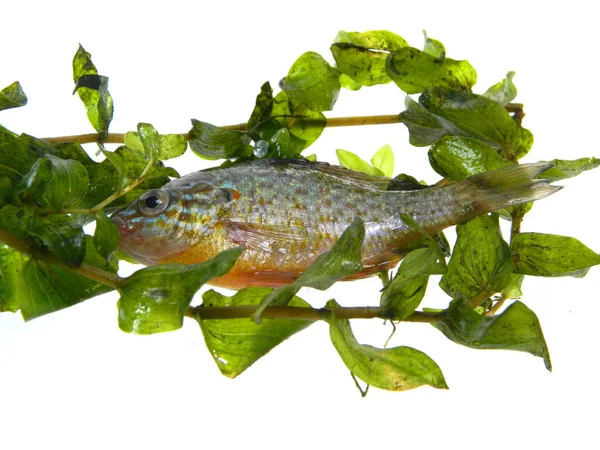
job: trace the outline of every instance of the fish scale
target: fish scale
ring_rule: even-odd
[[[534,177],[548,168],[548,164],[534,164],[510,167],[477,175],[462,181],[442,186],[410,191],[389,190],[390,178],[373,176],[322,163],[313,163],[303,160],[254,160],[223,167],[197,172],[170,182],[161,189],[148,191],[128,207],[111,216],[120,231],[123,250],[142,263],[153,264],[172,262],[195,263],[208,260],[227,248],[243,246],[246,250],[228,274],[212,281],[214,285],[235,288],[255,285],[266,286],[279,286],[293,281],[321,254],[331,248],[337,239],[357,216],[365,222],[365,237],[362,248],[363,271],[349,278],[367,277],[397,264],[407,247],[424,236],[403,223],[402,214],[409,214],[430,234],[482,214],[544,197],[560,189]]]

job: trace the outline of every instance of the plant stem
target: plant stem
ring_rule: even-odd
[[[395,124],[400,122],[400,118],[398,114],[392,114],[388,115],[358,116],[331,118],[326,120],[326,127],[358,126],[365,125]],[[90,133],[88,134],[42,138],[45,141],[51,144],[55,144],[67,142],[73,142],[82,144],[98,142],[119,144],[124,142],[124,133],[108,133],[105,138],[99,139],[98,133]],[[224,130],[244,131],[246,127],[246,123],[239,124],[222,126]],[[188,141],[192,138],[189,133],[181,133]],[[310,120],[306,120],[306,124],[310,124]],[[323,123],[319,120],[316,120],[317,123]]]
[[[287,306],[280,307],[268,307],[264,310],[263,319],[274,318],[281,318],[318,321],[319,320],[329,320],[334,316],[339,319],[369,319],[373,318],[390,319],[388,310],[378,307],[341,307],[332,309],[324,308],[311,308]],[[189,308],[186,314],[188,316],[205,320],[209,319],[214,320],[229,319],[250,318],[257,308],[256,306],[245,306],[211,307],[198,306]],[[415,312],[402,321],[411,322],[432,323],[440,321],[443,317],[443,313]]]
[[[0,243],[22,253],[30,255],[34,259],[41,262],[47,263],[65,270],[73,272],[113,288],[119,287],[123,279],[116,274],[108,272],[85,263],[83,263],[78,267],[70,267],[64,264],[54,255],[34,246],[27,242],[5,231],[0,229]]]

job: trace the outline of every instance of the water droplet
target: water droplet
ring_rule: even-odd
[[[264,158],[267,154],[269,148],[269,144],[267,141],[261,140],[257,140],[254,146],[254,155],[259,158]]]

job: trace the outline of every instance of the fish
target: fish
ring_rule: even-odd
[[[322,162],[311,162],[301,159],[256,159],[196,172],[172,181],[160,188],[148,190],[127,207],[114,213],[111,218],[119,230],[122,250],[136,261],[146,265],[173,263],[193,264],[205,261],[230,248],[244,246],[244,252],[229,273],[209,281],[211,285],[234,289],[252,286],[278,287],[293,282],[321,254],[331,249],[335,242],[357,216],[365,224],[365,236],[361,249],[363,270],[344,280],[364,278],[395,267],[413,243],[423,238],[422,231],[432,234],[480,215],[547,197],[562,188],[534,178],[552,166],[546,163],[516,165],[475,175],[460,181],[419,189],[402,190],[402,184],[386,177],[370,175]],[[401,217],[409,214],[421,228],[421,232],[406,224]]]

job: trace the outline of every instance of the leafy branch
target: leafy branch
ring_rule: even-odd
[[[524,276],[581,277],[600,262],[600,255],[572,237],[521,232],[521,225],[532,204],[521,202],[491,214],[483,214],[457,226],[457,242],[451,250],[442,232],[431,235],[408,213],[401,220],[420,237],[402,250],[404,258],[395,270],[378,272],[383,284],[378,306],[346,307],[332,300],[319,309],[297,295],[302,287],[324,289],[363,270],[362,247],[366,229],[359,217],[296,280],[279,288],[247,287],[229,297],[213,290],[203,292],[201,306],[190,306],[193,298],[202,286],[231,273],[244,249],[233,247],[197,264],[163,264],[142,268],[125,279],[117,274],[119,261],[128,258],[120,244],[120,234],[109,214],[138,200],[148,190],[159,189],[179,174],[163,162],[183,155],[189,149],[204,160],[224,160],[225,167],[245,159],[314,158],[303,154],[328,127],[403,123],[408,129],[410,144],[425,148],[432,167],[442,178],[433,189],[466,180],[490,180],[477,175],[517,166],[533,146],[533,134],[524,127],[523,105],[513,102],[517,94],[512,72],[481,94],[472,92],[478,74],[468,61],[448,58],[442,43],[425,35],[423,50],[412,47],[401,37],[385,30],[339,33],[330,47],[334,63],[311,51],[296,59],[276,94],[268,82],[262,85],[247,123],[219,127],[193,118],[189,133],[161,134],[149,124],[139,124],[136,131],[122,134],[108,132],[114,109],[106,76],[99,74],[88,53],[80,46],[73,59],[73,80],[95,133],[39,139],[25,134],[18,136],[0,125],[0,311],[20,311],[26,321],[73,305],[113,289],[119,293],[118,322],[123,331],[145,334],[177,330],[186,316],[197,321],[217,366],[225,376],[236,377],[288,337],[323,319],[329,325],[331,342],[353,376],[382,389],[403,390],[425,385],[448,388],[440,368],[428,355],[407,346],[377,348],[357,342],[348,319],[372,319],[429,323],[452,341],[471,348],[494,348],[524,351],[541,358],[550,371],[550,357],[537,316],[520,300]],[[406,92],[405,108],[400,114],[328,118],[323,114],[333,109],[341,90],[357,90],[380,84],[389,84]],[[413,191],[430,188],[409,175],[396,173],[393,149],[384,145],[368,162],[346,149],[336,151],[341,166],[361,173],[359,180],[377,180],[375,185],[386,190]],[[530,189],[544,189],[545,183],[569,178],[600,166],[600,160],[592,157],[575,160],[552,160]],[[433,275],[441,275],[439,286],[448,296],[448,307],[437,311],[421,306]],[[0,91],[0,110],[24,106],[28,100],[18,82]],[[99,163],[89,157],[80,144],[98,142],[103,158]],[[499,223],[500,217],[511,220],[510,239],[505,242]],[[83,224],[95,222],[94,235],[85,233]],[[124,144],[111,151],[104,147],[112,144]]]

